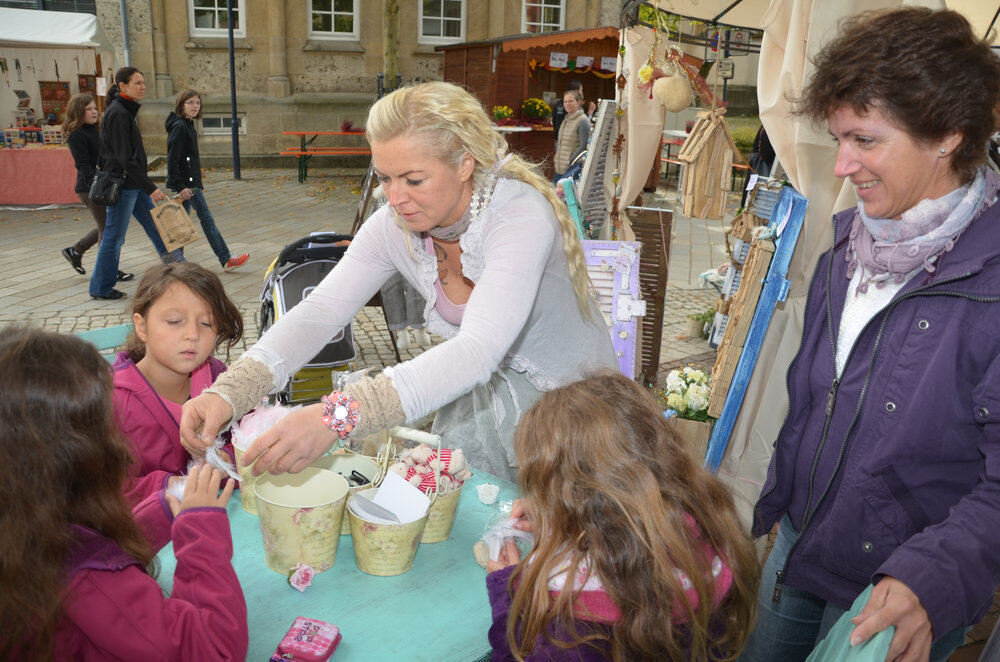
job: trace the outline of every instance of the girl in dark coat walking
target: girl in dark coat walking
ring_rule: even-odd
[[[88,207],[95,221],[96,228],[91,230],[72,246],[63,249],[61,253],[79,274],[86,274],[82,264],[82,256],[90,248],[99,242],[104,231],[106,216],[106,207],[93,202],[89,197],[89,190],[99,159],[99,115],[95,101],[89,94],[79,94],[72,97],[68,105],[66,120],[63,126],[64,135],[73,157],[77,173],[75,191],[82,203]],[[135,275],[119,271],[117,281],[124,281],[133,279]]]
[[[195,90],[186,89],[178,95],[174,111],[166,119],[165,126],[168,136],[167,144],[168,158],[167,187],[176,193],[189,214],[193,205],[202,226],[205,236],[224,269],[229,271],[243,265],[250,257],[245,253],[232,256],[216,225],[203,194],[197,134],[193,121],[201,117],[202,107],[201,98]]]

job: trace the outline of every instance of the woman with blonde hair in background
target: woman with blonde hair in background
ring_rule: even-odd
[[[364,223],[342,260],[308,298],[283,317],[208,390],[183,406],[182,441],[192,452],[201,453],[228,420],[243,415],[267,394],[283,387],[289,378],[340,330],[391,276],[398,272],[425,298],[426,328],[447,340],[408,361],[334,391],[323,403],[296,410],[259,438],[246,454],[246,463],[257,461],[254,472],[299,471],[330,448],[337,439],[358,438],[395,424],[415,421],[436,410],[433,431],[444,435],[443,446],[464,448],[472,466],[512,479],[517,467],[512,438],[518,419],[545,391],[576,380],[591,369],[615,366],[610,336],[589,290],[582,249],[567,209],[535,167],[507,151],[506,141],[494,130],[481,104],[467,91],[451,83],[435,82],[402,88],[375,103],[366,122],[374,167],[389,202]]]

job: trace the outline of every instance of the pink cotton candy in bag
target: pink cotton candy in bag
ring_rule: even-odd
[[[331,658],[342,637],[338,627],[320,620],[303,617],[298,617],[279,644],[269,662],[324,662]]]

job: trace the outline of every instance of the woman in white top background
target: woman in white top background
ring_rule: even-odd
[[[266,394],[277,390],[351,319],[388,278],[398,272],[425,297],[427,328],[447,340],[412,359],[332,393],[328,402],[300,408],[260,437],[245,455],[248,464],[256,460],[255,472],[299,471],[330,448],[338,438],[359,437],[436,411],[433,430],[443,436],[443,446],[463,448],[473,466],[513,480],[517,471],[511,438],[518,419],[546,390],[575,381],[592,370],[616,366],[607,327],[591,296],[580,242],[568,211],[536,167],[507,152],[506,140],[494,130],[480,103],[464,89],[450,83],[434,82],[403,88],[376,102],[369,114],[367,128],[374,166],[389,203],[365,222],[341,261],[308,298],[283,317],[209,389],[183,406],[181,441],[194,453],[203,452],[226,422],[247,412]]]

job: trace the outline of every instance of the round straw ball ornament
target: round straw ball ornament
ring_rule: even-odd
[[[655,80],[652,89],[653,96],[670,112],[679,112],[691,105],[694,99],[693,91],[687,77],[675,69],[672,74]]]

